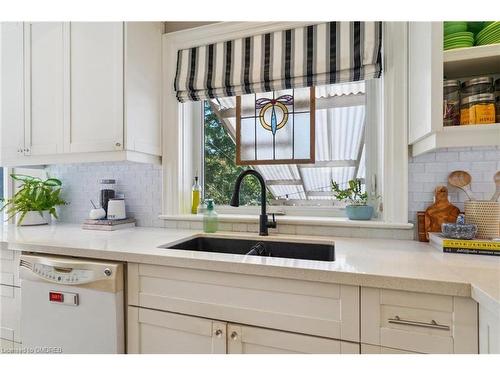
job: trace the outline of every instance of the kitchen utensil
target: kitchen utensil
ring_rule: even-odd
[[[494,176],[494,181],[496,185],[496,190],[491,199],[490,200],[494,202],[496,202],[500,196],[500,171],[497,171],[495,175]]]
[[[460,210],[448,201],[448,190],[446,186],[438,186],[435,190],[435,202],[425,210],[424,224],[425,224],[424,230],[427,240],[429,240],[428,233],[431,232],[441,232],[443,223],[454,223],[460,213]]]
[[[98,208],[93,201],[94,200],[90,200],[91,203],[94,209],[97,209]]]
[[[125,202],[123,198],[113,198],[108,201],[107,219],[116,220],[125,219],[126,215]]]
[[[473,200],[473,194],[471,190],[470,189],[471,177],[469,173],[465,171],[453,171],[448,177],[448,183],[453,186],[458,188],[465,192],[465,193],[469,199],[469,200]]]
[[[500,222],[500,202],[493,202],[489,200],[476,201],[466,201],[464,205],[465,207],[465,219],[468,224],[476,224],[478,228],[476,238],[485,239],[491,240],[500,236],[500,230],[499,226]]]

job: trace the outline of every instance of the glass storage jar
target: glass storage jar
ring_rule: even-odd
[[[485,76],[483,77],[479,77],[466,81],[462,83],[462,88],[461,93],[463,98],[473,95],[484,94],[493,92],[493,77]]]
[[[495,93],[496,111],[496,123],[500,123],[500,78],[497,78],[495,82]]]
[[[496,109],[496,123],[500,123],[500,91],[496,93],[495,107]]]
[[[443,126],[449,126],[460,125],[460,81],[456,80],[445,80],[443,84]]]
[[[460,125],[478,125],[495,123],[495,99],[494,94],[489,93],[489,94],[472,95],[461,99],[460,120]]]

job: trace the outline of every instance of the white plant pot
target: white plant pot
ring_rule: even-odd
[[[51,223],[51,215],[49,211],[42,211],[42,215],[37,211],[28,211],[24,217],[23,221],[19,225],[19,220],[22,214],[23,213],[16,213],[16,221],[17,225],[22,226],[46,225]]]

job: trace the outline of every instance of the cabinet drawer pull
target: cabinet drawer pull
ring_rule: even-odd
[[[415,326],[429,328],[444,330],[450,331],[450,327],[446,325],[442,325],[437,323],[435,320],[431,320],[431,322],[429,323],[402,319],[398,316],[397,315],[393,318],[388,318],[388,323],[404,325]]]
[[[217,329],[215,332],[215,336],[219,338],[222,337],[223,333],[224,332],[220,329]]]

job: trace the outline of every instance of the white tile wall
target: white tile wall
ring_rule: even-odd
[[[450,172],[457,170],[464,170],[470,173],[472,178],[471,189],[477,199],[490,199],[495,189],[493,178],[494,174],[500,169],[500,146],[495,147],[450,148],[424,154],[410,159],[409,164],[409,221],[416,222],[416,212],[425,210],[433,202],[434,190],[438,185],[446,185],[449,190],[450,201],[462,210],[464,209],[463,204],[467,197],[463,192],[447,184],[447,178]]]
[[[91,198],[97,205],[99,201],[100,179],[116,179],[116,192],[124,193],[128,215],[137,219],[137,226],[149,226],[160,227],[164,226],[164,221],[157,218],[161,211],[162,189],[161,166],[140,163],[126,162],[108,162],[106,163],[94,163],[55,165],[48,166],[47,171],[50,176],[60,178],[63,182],[63,196],[70,204],[59,209],[60,220],[64,222],[81,223],[87,216],[89,211],[92,207],[90,202]]]
[[[48,173],[63,180],[64,191],[63,195],[71,204],[60,209],[61,221],[79,223],[86,217],[91,207],[89,199],[98,201],[99,191],[99,180],[103,178],[113,178],[117,180],[117,191],[125,193],[128,213],[137,219],[139,226],[150,226],[176,228],[192,225],[187,223],[165,222],[157,217],[161,213],[162,189],[161,166],[128,162],[116,163],[99,163],[56,165],[48,167]],[[415,222],[417,211],[425,210],[433,201],[433,193],[436,185],[447,185],[447,175],[454,170],[466,170],[472,175],[472,190],[478,199],[489,199],[494,191],[493,175],[500,169],[500,146],[498,147],[464,148],[450,148],[424,154],[410,159],[409,164],[409,220]],[[318,229],[311,227],[297,227],[293,225],[282,225],[280,233],[316,234],[326,235],[363,236],[372,237],[378,235],[391,238],[408,238],[408,231],[384,231],[370,231],[350,233],[329,227]],[[462,210],[466,195],[449,185],[450,201]],[[239,223],[230,224],[221,223],[220,230],[247,231],[256,231],[255,226]],[[197,229],[201,229],[201,225],[197,222]]]

